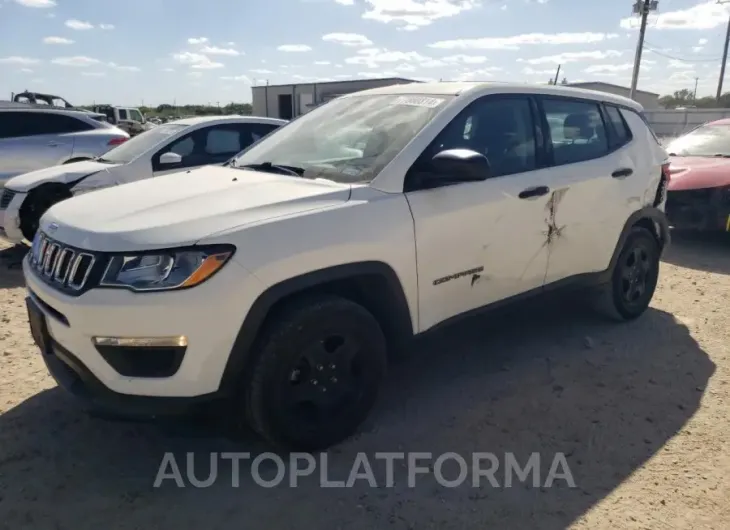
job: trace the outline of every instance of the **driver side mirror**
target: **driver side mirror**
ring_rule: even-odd
[[[432,170],[434,178],[444,182],[461,182],[482,181],[492,177],[491,167],[486,156],[476,151],[468,149],[447,149],[436,154],[431,161]]]
[[[176,153],[172,152],[166,152],[160,156],[159,161],[160,165],[173,165],[182,163],[182,156]]]

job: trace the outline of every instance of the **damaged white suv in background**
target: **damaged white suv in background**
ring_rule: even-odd
[[[312,450],[336,444],[355,432],[374,405],[389,357],[415,335],[496,304],[561,287],[583,287],[600,308],[618,320],[637,319],[648,307],[658,279],[660,255],[670,239],[663,211],[668,174],[666,155],[643,120],[639,104],[614,95],[564,87],[457,83],[418,84],[381,88],[343,96],[318,107],[258,142],[224,167],[213,166],[96,192],[56,204],[45,215],[24,266],[30,329],[55,380],[91,409],[125,417],[151,417],[213,407],[236,424],[247,423],[276,446]]]
[[[50,206],[78,194],[149,178],[183,171],[209,164],[222,164],[262,137],[287,122],[279,119],[245,116],[214,116],[179,120],[162,125],[140,134],[94,159],[56,166],[26,173],[8,180],[0,191],[0,235],[14,243],[33,240],[40,218]]]

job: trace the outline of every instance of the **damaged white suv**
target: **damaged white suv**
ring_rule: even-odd
[[[562,87],[452,83],[418,84],[381,88],[340,97],[283,126],[222,167],[208,167],[79,196],[57,204],[45,214],[24,266],[31,331],[54,378],[90,408],[121,416],[151,417],[215,405],[234,422],[245,422],[276,445],[309,450],[330,446],[353,434],[371,409],[384,376],[388,357],[413,336],[495,304],[559,287],[584,286],[616,318],[629,321],[647,309],[658,281],[660,255],[670,240],[663,210],[668,177],[666,155],[643,120],[639,104],[614,95]]]

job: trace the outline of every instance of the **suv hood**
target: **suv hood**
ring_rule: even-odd
[[[137,251],[191,245],[210,235],[265,220],[333,206],[346,202],[350,195],[350,186],[323,180],[313,180],[217,166],[208,166],[195,170],[139,181],[78,196],[54,205],[41,219],[41,229],[52,237],[70,245],[89,250],[113,252]]]
[[[102,163],[89,160],[45,168],[19,175],[9,180],[4,186],[14,191],[25,193],[43,184],[52,182],[57,183],[70,184],[90,175],[102,172],[108,173],[110,169],[117,167],[120,164],[114,164]]]
[[[717,157],[686,157],[672,156],[670,160],[670,168],[671,178],[668,190],[675,191],[730,186],[730,159]]]

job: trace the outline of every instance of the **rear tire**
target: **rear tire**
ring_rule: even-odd
[[[20,209],[20,227],[24,238],[29,241],[32,241],[37,231],[41,218],[50,207],[73,196],[70,191],[63,186],[57,185],[46,185],[30,192],[28,197],[24,201]]]
[[[311,451],[324,449],[340,442],[352,435],[366,418],[376,401],[378,390],[386,372],[386,340],[376,319],[363,307],[349,300],[334,296],[316,296],[301,299],[288,304],[263,331],[254,349],[255,360],[245,376],[243,402],[247,423],[271,444],[284,449]],[[238,413],[239,423],[244,414]]]
[[[660,247],[654,235],[644,227],[633,227],[626,240],[613,270],[611,281],[599,288],[593,299],[595,309],[600,313],[614,320],[621,321],[628,321],[636,319],[644,313],[648,307],[655,291],[658,279],[660,259]]]

